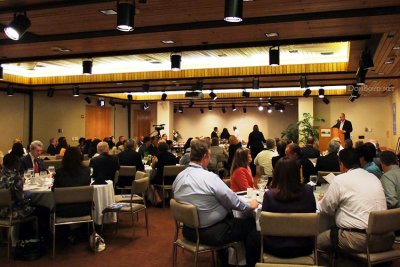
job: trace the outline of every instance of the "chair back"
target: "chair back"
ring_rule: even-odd
[[[82,165],[84,166],[89,167],[90,163],[90,159],[85,159],[87,160],[82,161]]]
[[[191,228],[198,228],[199,226],[199,220],[198,216],[197,209],[194,205],[186,203],[177,202],[175,199],[171,199],[170,202],[170,207],[172,214],[173,218],[178,222],[182,222],[185,225]]]
[[[53,193],[55,205],[62,204],[84,203],[90,202],[91,204],[93,201],[94,187],[92,186],[78,186],[76,187],[66,187],[54,188],[54,193]]]
[[[54,168],[56,169],[62,166],[62,160],[60,159],[56,160],[45,160],[43,161],[45,166],[47,167],[52,166],[56,167]]]
[[[145,177],[147,177],[147,173],[146,172],[138,171],[137,171],[135,175],[135,180],[141,179]]]
[[[319,232],[319,214],[315,213],[279,213],[265,212],[261,212],[260,220],[261,234],[269,236],[281,236],[302,237],[306,237],[317,236]]]
[[[119,172],[119,176],[128,176],[132,177],[135,176],[136,170],[136,166],[120,166]]]
[[[185,169],[186,166],[184,165],[165,165],[163,171],[163,175],[164,177],[177,176],[181,171]]]
[[[12,202],[11,192],[10,189],[0,189],[0,207],[2,207],[11,206]]]
[[[400,230],[400,208],[395,208],[397,209],[392,209],[380,211],[374,211],[370,212],[369,217],[367,232],[367,234],[374,234],[379,235],[384,234],[390,232],[394,232],[398,230]]]
[[[329,171],[318,171],[317,176],[317,182],[320,183],[327,183],[327,182],[324,178],[323,176],[325,176],[331,173],[333,173],[335,176],[343,173],[339,172]]]
[[[149,177],[145,176],[147,177],[140,178],[142,179],[137,179],[133,180],[132,185],[132,193],[138,194],[142,194],[147,191],[149,184]]]

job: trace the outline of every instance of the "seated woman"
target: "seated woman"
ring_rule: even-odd
[[[251,155],[249,149],[245,148],[240,148],[236,150],[232,164],[231,169],[231,180],[230,185],[233,192],[245,191],[247,188],[251,188],[255,189],[254,184],[254,180],[249,165],[252,160]]]
[[[223,168],[228,158],[228,155],[224,148],[219,146],[219,139],[217,138],[212,138],[211,141],[211,148],[210,146],[211,153],[211,157],[210,161],[208,165],[208,169],[211,171],[216,171]]]
[[[285,157],[278,161],[273,172],[273,177],[271,189],[264,194],[264,198],[262,206],[262,211],[288,213],[316,213],[316,204],[313,192],[313,188],[309,185],[300,183],[300,173],[296,161],[295,161]],[[279,257],[290,258],[308,255],[313,251],[314,245],[314,238],[292,237],[274,237],[268,236],[264,238],[264,251]]]
[[[242,147],[242,143],[235,137],[237,136],[231,135],[229,138],[228,158],[227,168],[228,170],[232,167],[231,166],[235,152],[237,149]]]
[[[62,160],[62,166],[57,170],[54,178],[54,182],[53,189],[59,187],[89,186],[91,182],[90,169],[82,164],[82,155],[80,149],[77,147],[68,147],[65,152],[64,156]],[[58,206],[56,212],[57,216],[64,217],[77,217],[82,216],[90,212],[90,204],[85,203],[83,204],[70,204],[66,205]]]

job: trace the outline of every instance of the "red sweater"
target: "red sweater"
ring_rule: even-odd
[[[247,169],[242,167],[238,167],[240,168],[236,168],[231,176],[231,180],[230,185],[233,192],[246,191],[248,187],[249,188],[253,188],[255,189],[254,185],[254,181],[249,166]]]

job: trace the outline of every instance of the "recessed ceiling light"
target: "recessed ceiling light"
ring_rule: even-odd
[[[111,9],[107,9],[103,10],[100,10],[98,11],[105,15],[117,15],[117,12],[115,10]]]
[[[154,60],[156,61],[152,61],[149,63],[156,64],[162,64],[160,63],[162,62],[158,61]]]
[[[289,50],[289,53],[298,53],[298,50],[292,49],[294,50]]]
[[[400,50],[400,46],[396,46],[392,48],[394,49],[392,50]]]
[[[392,58],[386,61],[385,62],[384,64],[393,64],[394,63],[394,59]]]
[[[176,42],[172,40],[162,40],[161,42],[165,44],[173,44]]]
[[[269,38],[274,37],[278,37],[279,35],[280,34],[276,32],[272,32],[270,33],[265,33],[265,36]]]
[[[66,48],[60,47],[54,46],[56,47],[52,47],[51,50],[55,52],[70,52],[73,50]]]
[[[324,55],[332,55],[335,53],[333,52],[322,52],[319,54]]]
[[[378,75],[384,75],[384,73],[383,72],[379,72]]]
[[[123,82],[118,82],[115,84],[119,86],[123,85]]]

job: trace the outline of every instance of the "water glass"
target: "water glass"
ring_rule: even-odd
[[[34,174],[34,169],[33,168],[29,168],[28,171],[31,175],[33,178]]]
[[[30,172],[29,171],[25,171],[24,174],[24,182],[26,183],[30,182],[30,180],[32,176]]]
[[[53,177],[55,173],[55,166],[49,166],[48,169],[49,174]]]

